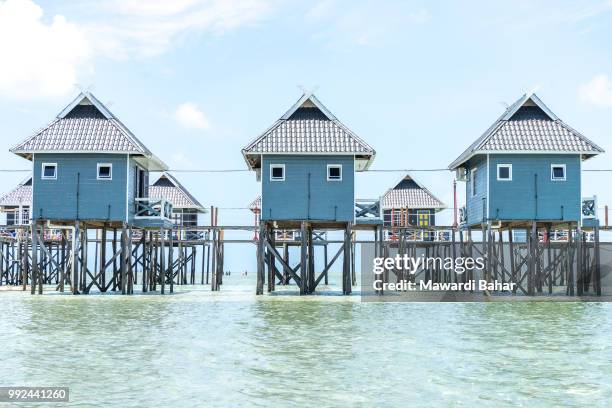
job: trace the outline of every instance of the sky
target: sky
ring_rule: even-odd
[[[523,93],[535,91],[555,114],[609,152],[585,163],[583,169],[612,169],[612,140],[610,133],[612,105],[612,1],[547,1],[479,2],[376,1],[190,0],[154,0],[64,1],[0,0],[0,132],[5,148],[0,150],[0,169],[29,169],[31,163],[9,152],[9,148],[50,122],[81,90],[90,90],[155,153],[174,170],[221,169],[247,169],[240,150],[283,114],[306,90],[312,91],[343,122],[378,152],[372,169],[436,169],[445,168]],[[252,224],[252,216],[244,209],[261,190],[253,172],[219,173],[176,173],[177,178],[206,206],[218,205],[221,225]],[[367,172],[357,176],[356,197],[377,198],[404,176],[396,172]],[[414,172],[414,176],[448,205],[453,206],[452,172]],[[612,203],[611,173],[584,172],[583,196],[598,195],[600,207]],[[25,174],[0,171],[0,190],[9,191]],[[451,211],[443,215],[451,223]]]

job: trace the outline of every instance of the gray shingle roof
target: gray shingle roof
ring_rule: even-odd
[[[442,209],[447,207],[443,203],[428,190],[413,179],[410,175],[406,175],[393,189],[389,189],[383,196],[381,200],[381,207],[383,210],[388,209]]]
[[[165,168],[164,164],[151,153],[136,137],[130,130],[126,127],[100,102],[90,93],[86,92],[81,94],[69,105],[46,127],[9,150],[9,151],[29,159],[33,153],[50,152],[62,152],[85,153],[97,152],[108,153],[127,153],[145,156],[156,161],[159,167]]]
[[[12,190],[0,198],[0,207],[10,207],[27,206],[31,206],[32,200],[32,192],[31,175],[22,182]]]
[[[474,143],[448,167],[454,169],[460,166],[475,154],[496,152],[521,153],[544,153],[557,152],[582,154],[587,158],[605,152],[600,147],[566,124],[550,111],[535,94],[525,95],[508,108],[500,118]]]
[[[152,198],[164,198],[171,202],[174,208],[185,208],[196,209],[205,212],[206,210],[198,200],[180,183],[170,173],[163,173],[158,180],[149,187],[149,196]]]
[[[306,94],[271,127],[242,150],[244,156],[251,169],[259,166],[259,155],[263,153],[278,154],[354,154],[367,160],[366,167],[375,155],[375,151],[343,124],[318,101],[314,95]]]

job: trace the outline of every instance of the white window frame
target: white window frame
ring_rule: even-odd
[[[270,181],[275,181],[273,182],[281,181],[285,181],[285,175],[286,177],[285,168],[285,164],[270,164],[270,176],[269,174]],[[274,178],[273,175],[273,168],[282,168],[283,174],[282,178]]]
[[[97,163],[97,180],[112,180],[112,178],[113,168],[112,163]],[[100,168],[103,167],[109,167],[110,169],[110,177],[101,177],[100,174]]]
[[[475,178],[474,176],[477,172],[478,168],[476,167],[475,167],[470,170],[470,179],[471,197],[476,197],[475,188]]]
[[[327,181],[336,182],[338,181],[342,181],[342,172],[343,174],[342,165],[340,164],[328,164],[327,167]],[[330,178],[330,169],[333,168],[339,168],[340,172],[340,177],[338,178]]]
[[[567,179],[567,173],[566,164],[551,164],[551,181],[566,181]],[[557,167],[563,168],[563,178],[555,178],[554,175],[554,168]]]
[[[500,181],[512,181],[513,177],[512,164],[497,164],[497,180]],[[507,178],[500,178],[500,168],[504,168],[505,167],[509,169],[509,177]]]
[[[58,167],[57,163],[42,163],[41,168],[41,179],[46,180],[57,180],[58,171]],[[55,168],[54,176],[50,177],[51,176],[45,176],[45,167],[51,167],[51,166]]]

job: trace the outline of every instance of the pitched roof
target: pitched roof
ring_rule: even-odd
[[[388,190],[383,196],[381,200],[381,208],[383,209],[438,209],[438,210],[446,208],[446,205],[443,203],[428,190],[420,184],[408,173],[394,188]]]
[[[604,150],[562,121],[534,94],[525,94],[513,104],[493,123],[491,127],[451,164],[449,168],[454,169],[460,166],[476,154],[497,153],[549,153],[553,152],[581,154],[588,158],[604,152]]]
[[[334,116],[314,95],[306,93],[278,120],[271,127],[245,147],[242,152],[250,168],[254,169],[260,166],[260,154],[351,154],[357,157],[361,165],[358,169],[364,169],[369,166],[375,155],[375,151]]]
[[[250,211],[255,212],[260,211],[261,209],[261,195],[260,195],[251,202],[248,207]]]
[[[206,212],[206,209],[202,205],[175,177],[165,171],[158,179],[158,180],[149,187],[149,196],[152,198],[164,198],[171,202],[174,208],[185,208],[196,209],[202,212]]]
[[[30,175],[20,183],[12,190],[1,197],[0,198],[0,207],[6,207],[31,206],[32,200],[32,176]]]
[[[14,153],[30,160],[33,153],[57,152],[86,153],[126,153],[144,156],[153,161],[156,167],[166,169],[165,164],[155,157],[133,133],[97,99],[90,92],[81,92],[49,125],[9,150]]]

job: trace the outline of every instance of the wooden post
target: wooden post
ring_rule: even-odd
[[[215,292],[218,288],[217,264],[217,258],[218,252],[217,248],[218,244],[218,230],[214,228],[213,233],[213,240],[211,249],[212,253],[212,260],[211,269],[212,273],[211,284],[211,290]]]
[[[207,245],[206,265],[206,280],[205,284],[209,284],[210,266],[210,261],[211,249],[212,245],[210,241],[210,237],[211,233],[212,233],[214,237],[214,231],[209,230],[209,242]]]
[[[265,265],[264,254],[266,235],[267,230],[264,221],[260,221],[259,230],[259,235],[257,245],[257,256],[256,289],[256,295],[262,295],[263,291],[265,272]]]
[[[118,261],[116,256],[113,262],[113,278],[112,291],[116,291],[117,290],[119,278],[118,277]],[[113,255],[117,254],[117,229],[113,227],[113,234],[112,245]]]
[[[81,292],[85,294],[88,293],[87,284],[88,260],[88,236],[87,238],[88,231],[84,225],[81,236],[82,240],[81,249]]]
[[[205,278],[206,270],[205,272],[206,262],[206,243],[203,243],[201,247],[202,247],[202,251],[201,268],[201,284],[204,285],[205,283]]]
[[[150,241],[149,235],[149,231],[145,230],[142,230],[142,265],[143,269],[142,280],[142,292],[145,293],[148,291],[149,277],[152,273],[152,266],[150,260],[150,256],[148,244],[148,241]],[[148,269],[151,271],[147,274]]]
[[[165,239],[164,235],[165,231],[163,227],[159,231],[160,237],[160,243],[159,241],[160,249],[160,267],[159,271],[160,275],[161,294],[165,293],[166,272],[165,265]]]
[[[38,251],[38,225],[37,221],[32,221],[31,230],[31,242],[32,252],[31,259],[32,257],[31,280],[31,293],[33,296],[36,292],[37,281],[39,278],[39,274]]]
[[[601,276],[600,253],[600,238],[599,225],[594,226],[594,252],[595,268],[594,272],[595,276],[594,282],[596,294],[597,296],[601,296]]]
[[[328,264],[328,245],[326,242],[323,246],[324,258],[324,264],[326,268]],[[329,269],[327,269],[324,276],[324,283],[326,286],[329,285],[328,277],[329,273]]]
[[[194,243],[191,247],[191,265],[190,263],[191,270],[190,268],[191,275],[190,284],[193,285],[195,284],[196,266],[196,246]]]
[[[576,282],[575,278],[574,267],[574,258],[572,255],[574,252],[574,246],[572,232],[572,226],[570,226],[568,230],[567,257],[567,265],[568,275],[567,280],[568,290],[565,292],[570,296],[574,296],[574,290]]]
[[[126,224],[124,223],[122,224],[121,239],[121,252],[120,275],[121,273],[120,281],[120,285],[121,293],[126,294],[127,267],[128,259],[128,253],[129,249],[127,247],[127,231]]]
[[[504,242],[503,237],[503,231],[500,229],[498,233],[498,237],[499,241],[498,245],[499,251],[499,263],[501,267],[500,268],[502,283],[503,284],[506,282],[505,265]]]
[[[536,256],[537,236],[537,229],[536,222],[533,220],[531,230],[529,236],[529,251],[528,274],[527,278],[528,280],[528,295],[532,297],[535,293],[535,289],[534,280]]]
[[[301,281],[300,288],[300,294],[303,295],[308,293],[308,287],[307,289],[308,281],[308,273],[309,267],[308,263],[307,242],[307,224],[304,220],[301,223],[301,256],[300,277]]]
[[[169,230],[169,237],[168,241],[169,241],[168,245],[169,249],[168,256],[168,275],[170,278],[170,293],[173,293],[174,280],[173,259],[173,232],[172,228],[170,229]]]
[[[100,271],[99,273],[100,277],[100,281],[103,292],[106,292],[106,270],[105,272],[106,258],[107,236],[106,224],[104,224],[101,230],[101,236],[100,259],[100,267],[99,265]]]
[[[546,243],[547,258],[548,280],[548,290],[549,294],[552,294],[555,272],[553,269],[552,261],[551,234],[551,229],[549,224],[546,230],[546,238],[547,236]]]
[[[80,234],[80,223],[77,219],[75,222],[75,228],[74,233],[72,239],[72,249],[71,253],[72,263],[72,290],[73,294],[79,294],[79,257],[78,255],[81,241]]]
[[[582,296],[584,287],[584,274],[585,276],[583,257],[583,233],[580,224],[577,224],[577,229],[576,236],[577,240],[576,253],[576,263],[577,267],[576,276],[576,292],[578,296]]]
[[[275,289],[275,264],[276,260],[272,251],[267,251],[268,257],[267,266],[268,264],[268,277],[267,288],[268,292],[273,292]],[[269,227],[267,232],[268,238],[267,236],[268,241],[273,248],[275,248],[275,235],[272,227]]]
[[[132,238],[133,234],[133,230],[130,225],[127,230],[127,264],[128,268],[127,293],[129,294],[133,294],[133,290],[135,281],[136,281],[136,277],[133,264],[132,253],[133,243]]]
[[[286,266],[284,265],[289,265],[290,257],[289,251],[289,247],[287,243],[283,243],[283,258],[284,262],[283,267],[283,279],[282,284],[286,286],[289,282],[291,278],[290,272]]]
[[[315,291],[315,267],[313,235],[312,225],[309,225],[307,229],[308,258],[308,286],[307,293],[310,294]]]
[[[343,293],[346,295],[350,295],[352,291],[350,275],[351,249],[352,223],[348,222],[345,228],[344,244],[343,269]]]

